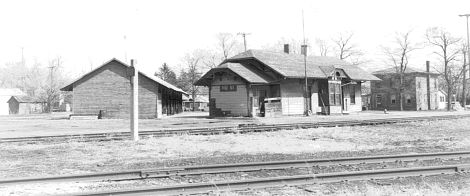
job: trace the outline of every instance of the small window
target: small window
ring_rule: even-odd
[[[237,85],[221,85],[220,87],[220,91],[223,92],[237,91]]]
[[[418,88],[421,88],[421,82],[419,80],[417,84]]]
[[[331,82],[327,85],[329,85],[329,101],[330,105],[341,105],[341,88],[340,83],[335,83]]]
[[[406,104],[409,104],[407,105],[411,104],[411,96],[407,94],[406,96],[405,94]]]
[[[396,104],[396,95],[391,95],[390,100],[391,100],[391,104],[394,105]]]
[[[377,94],[376,97],[376,103],[377,105],[381,105],[382,101],[382,95],[381,94]]]

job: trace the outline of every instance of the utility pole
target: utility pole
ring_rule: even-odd
[[[305,36],[304,19],[304,12],[302,9],[302,19],[303,37],[303,44],[301,47],[301,53],[303,54],[304,58],[304,70],[305,82],[304,101],[304,114],[305,116],[309,116],[309,112],[308,93],[308,88],[307,69],[307,48]]]
[[[463,70],[463,84],[462,99],[462,103],[464,108],[465,108],[466,102],[466,97],[467,99],[466,92],[466,82],[467,66],[465,62],[464,61]],[[466,17],[467,27],[467,54],[468,59],[467,62],[470,62],[470,52],[469,29],[469,21],[468,21],[470,14],[465,14],[461,15],[458,16],[462,17]]]
[[[47,98],[48,102],[48,107],[49,113],[52,113],[52,103],[53,87],[53,70],[56,66],[55,67],[53,62],[50,63],[52,64],[48,67],[50,70],[50,86],[48,96]]]
[[[238,32],[238,35],[242,35],[244,42],[244,47],[245,53],[247,51],[246,36],[247,35],[251,35],[251,33],[240,32],[239,34]]]
[[[130,124],[131,134],[134,141],[138,141],[139,139],[139,133],[138,126],[139,114],[138,105],[139,107],[138,100],[138,90],[139,86],[138,81],[138,70],[136,66],[134,64],[134,59],[131,59],[130,76],[131,74],[131,101],[130,106],[131,104],[131,109],[130,113],[131,115]]]

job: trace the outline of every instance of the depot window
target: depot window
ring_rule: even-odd
[[[237,85],[221,85],[220,88],[220,92],[230,92],[237,91]]]
[[[341,88],[340,83],[333,83],[331,82],[327,85],[329,85],[329,101],[330,105],[341,105]]]

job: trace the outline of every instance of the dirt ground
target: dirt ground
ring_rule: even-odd
[[[462,119],[393,124],[374,126],[340,127],[294,130],[240,134],[206,135],[183,135],[167,137],[146,139],[138,141],[78,142],[27,144],[0,144],[0,177],[14,177],[42,175],[72,174],[105,171],[113,171],[125,169],[137,169],[168,166],[178,166],[191,164],[205,164],[260,161],[290,159],[339,157],[350,156],[428,152],[470,150],[470,117]]]
[[[269,118],[257,117],[259,118],[209,118],[207,112],[186,112],[178,115],[166,117],[162,119],[140,119],[138,128],[142,131],[152,131],[164,129],[177,129],[186,128],[209,127],[236,126],[240,124],[270,124],[293,123],[343,120],[354,120],[385,118],[419,116],[449,115],[466,114],[470,114],[468,111],[457,112],[435,111],[403,111],[405,112],[392,111],[386,114],[380,111],[363,111],[365,112],[354,113],[347,115],[333,115],[329,116],[317,115],[308,117],[298,116],[288,116]],[[55,113],[53,114],[48,114],[24,116],[0,116],[0,138],[19,137],[57,135],[97,133],[129,131],[129,120],[123,119],[85,120],[68,120],[69,113]]]
[[[391,124],[372,126],[342,127],[324,128],[240,134],[210,135],[184,135],[147,139],[136,142],[128,141],[50,143],[31,144],[27,145],[20,143],[14,144],[0,143],[0,178],[76,174],[176,166],[263,161],[293,159],[324,158],[375,155],[470,150],[470,118],[460,119]],[[321,195],[341,195],[346,192],[350,195],[391,195],[398,193],[417,195],[426,195],[433,193],[444,196],[456,184],[446,185],[446,180],[454,180],[454,176],[443,180],[425,180],[425,184],[436,181],[431,187],[440,187],[435,189],[423,188],[418,189],[412,187],[408,190],[402,188],[412,183],[405,182],[396,189],[386,185],[385,189],[366,183],[366,185],[359,185],[348,188],[348,183],[336,186],[328,185],[307,188]],[[234,193],[233,195],[310,195],[308,191],[296,189],[289,194],[289,188],[285,189],[263,190],[245,193]],[[44,192],[54,192],[62,187],[66,190],[84,191],[75,184],[70,186],[77,189],[68,189],[66,185],[39,186],[39,189],[28,187],[29,193],[36,193],[40,189],[48,189]],[[27,195],[24,187],[9,187],[0,187],[0,192],[5,191],[14,195]],[[461,177],[459,186],[466,187],[470,184],[468,175]],[[456,187],[456,191],[450,194],[465,195],[470,190]],[[179,183],[177,179],[169,179],[166,184]],[[38,117],[40,121],[54,121]],[[227,119],[205,119],[223,121]],[[442,183],[449,188],[441,188]],[[421,182],[419,179],[412,182]],[[65,122],[69,120],[59,120]]]

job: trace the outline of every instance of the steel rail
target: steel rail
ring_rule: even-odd
[[[121,190],[105,192],[100,192],[81,194],[76,195],[88,195],[92,196],[113,195],[174,195],[189,194],[204,193],[212,191],[232,191],[250,189],[255,189],[279,186],[292,186],[319,183],[338,182],[345,181],[379,179],[385,179],[401,177],[422,176],[449,174],[454,174],[460,172],[467,172],[470,167],[470,165],[452,165],[450,166],[439,166],[412,168],[388,169],[370,170],[350,172],[341,172],[320,174],[304,175],[298,175],[266,178],[234,181],[230,181],[207,183],[200,183],[176,185],[172,186],[156,187],[143,188],[127,190]]]
[[[281,161],[261,162],[226,164],[202,165],[198,166],[176,167],[150,169],[115,172],[96,173],[92,174],[40,177],[18,178],[6,179],[0,180],[0,185],[11,184],[38,183],[53,182],[68,182],[91,181],[104,181],[111,180],[115,181],[126,180],[138,180],[148,178],[167,178],[173,176],[179,176],[228,173],[245,172],[267,170],[276,170],[300,168],[305,168],[322,166],[347,165],[398,162],[443,159],[453,159],[470,158],[470,151],[463,151],[459,152],[424,153],[420,154],[388,155],[371,156],[351,157],[346,157],[327,159],[314,159],[292,160]]]
[[[196,135],[209,135],[231,133],[244,133],[253,132],[272,131],[290,129],[301,129],[325,127],[361,126],[407,122],[430,120],[443,120],[470,117],[470,115],[444,115],[442,116],[425,116],[421,117],[391,118],[378,119],[356,120],[330,121],[307,123],[274,124],[264,125],[263,124],[251,125],[227,126],[223,127],[200,128],[171,129],[152,131],[142,131],[139,135],[143,137],[160,137],[183,134]],[[78,141],[99,141],[120,140],[124,140],[130,137],[129,132],[112,132],[110,133],[80,134],[64,135],[42,136],[23,137],[11,138],[0,138],[0,143],[30,142],[61,141],[77,140]]]

